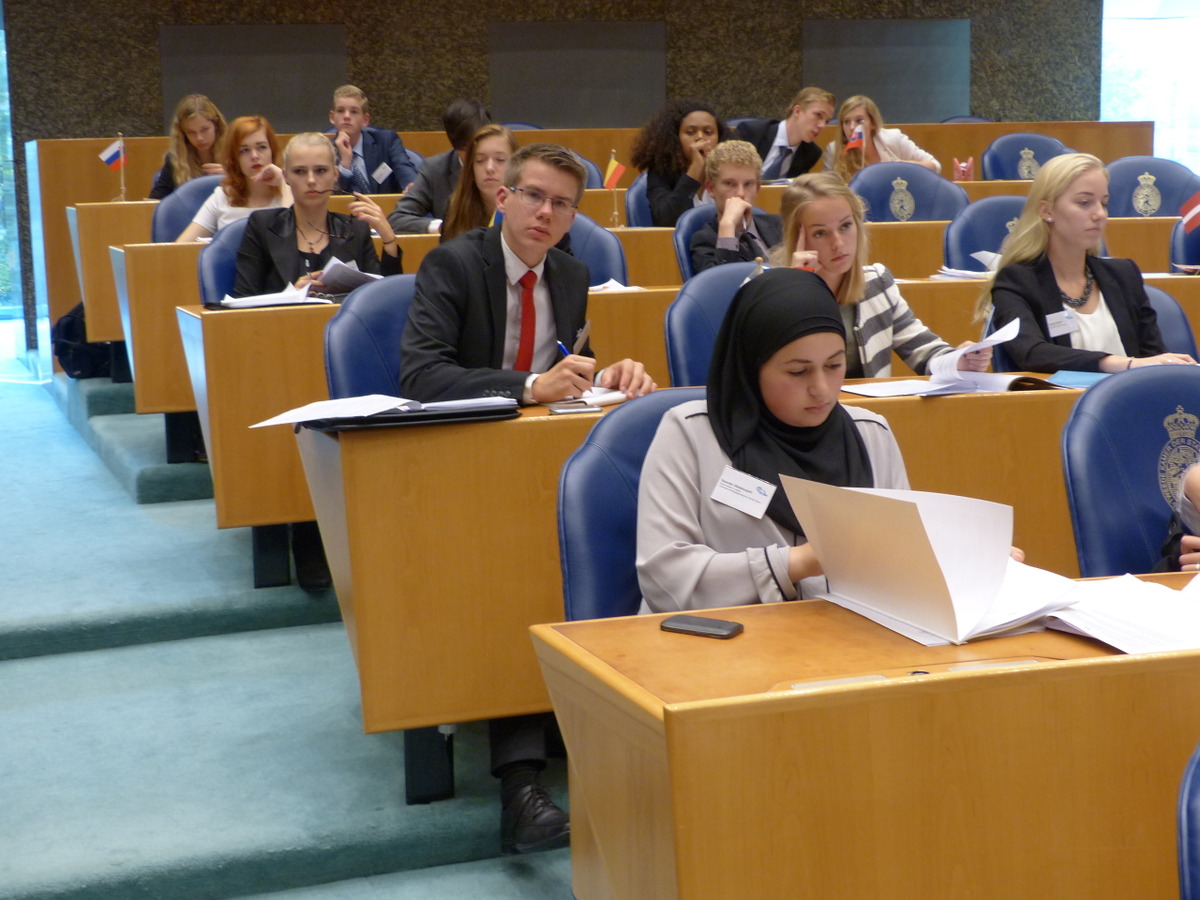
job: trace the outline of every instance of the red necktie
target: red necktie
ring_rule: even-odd
[[[534,306],[533,291],[538,276],[531,270],[525,273],[518,281],[522,289],[521,300],[521,324],[520,339],[515,364],[515,371],[530,371],[532,367],[532,357],[534,348],[536,328],[536,314]]]

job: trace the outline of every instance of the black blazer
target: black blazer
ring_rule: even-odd
[[[396,132],[367,125],[362,131],[362,151],[371,194],[386,193],[402,193],[405,187],[416,180],[417,171]],[[383,181],[377,181],[373,174],[383,161],[393,170]],[[348,192],[352,190],[351,179],[346,176],[339,176],[339,189]],[[337,131],[327,131],[335,139]]]
[[[753,144],[765,164],[773,146],[780,120],[762,119],[751,119],[738,124],[736,129],[740,138]],[[787,172],[783,173],[783,177],[792,178],[810,171],[820,159],[822,154],[820,149],[815,143],[806,141],[799,144],[793,155]]]
[[[427,158],[412,187],[398,200],[394,209],[389,215],[389,221],[396,233],[427,234],[431,218],[445,219],[452,196],[462,169],[462,163],[456,151],[451,151]]]
[[[698,272],[726,263],[745,261],[752,262],[758,257],[765,255],[754,244],[748,232],[743,232],[739,237],[738,250],[717,249],[719,219],[715,216],[712,221],[693,234],[690,243],[690,252],[694,270]],[[781,219],[778,215],[755,212],[753,216],[755,225],[768,250],[782,241]]]
[[[1015,318],[1021,322],[1018,336],[1004,345],[1004,350],[1021,371],[1052,372],[1059,370],[1099,371],[1099,362],[1107,353],[1072,348],[1069,333],[1051,339],[1046,322],[1046,315],[1062,311],[1061,298],[1049,260],[1044,256],[1031,262],[1009,264],[997,273],[992,291],[994,325],[997,329]],[[1126,354],[1132,357],[1146,357],[1166,352],[1154,313],[1145,292],[1140,271],[1132,260],[1088,256],[1087,264],[1113,317]]]
[[[475,229],[433,249],[424,259],[417,274],[414,297],[401,343],[400,396],[423,401],[489,396],[507,396],[521,401],[528,372],[502,370],[507,306],[507,280],[500,238],[501,224],[488,228]],[[583,263],[551,247],[547,254],[543,276],[549,289],[558,339],[571,348],[586,321],[588,269]],[[592,355],[590,347],[583,348],[582,355]]]
[[[258,210],[250,214],[244,235],[238,251],[234,297],[240,297],[279,292],[305,274],[297,244],[293,211],[290,207]],[[355,261],[361,271],[384,275],[401,274],[402,266],[399,247],[396,258],[385,253],[381,261],[375,250],[367,223],[350,216],[331,212],[327,218],[331,256],[346,262]]]

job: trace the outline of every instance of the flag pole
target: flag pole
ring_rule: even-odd
[[[123,133],[118,132],[117,135],[119,141],[120,163],[119,169],[120,173],[120,191],[119,202],[126,202],[126,189],[125,168],[126,160]]]

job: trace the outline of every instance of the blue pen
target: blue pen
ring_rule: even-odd
[[[568,357],[570,353],[564,344],[560,341],[556,341],[556,345],[564,358]]]

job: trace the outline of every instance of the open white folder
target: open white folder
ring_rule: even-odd
[[[1016,562],[1010,558],[1012,531],[1012,507],[960,496],[913,491],[837,487],[782,475],[785,491],[827,577],[829,590],[825,598],[924,644],[956,643],[1016,629],[1039,621],[1046,613],[1066,605],[1075,581]]]

